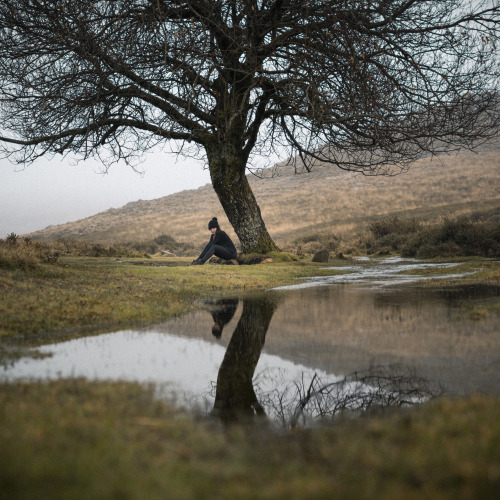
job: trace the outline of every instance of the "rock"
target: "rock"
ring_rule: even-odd
[[[320,250],[314,254],[313,259],[312,257],[312,262],[328,263],[329,259],[329,254],[328,250]]]
[[[267,258],[263,260],[262,259],[261,264],[264,263],[269,263],[273,262],[273,259],[271,258]]]

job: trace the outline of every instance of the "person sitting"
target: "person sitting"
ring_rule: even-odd
[[[198,258],[193,261],[190,265],[202,265],[214,255],[224,260],[237,260],[237,251],[231,239],[225,232],[220,229],[218,221],[216,217],[213,217],[208,224],[208,228],[212,233],[208,243],[201,253]]]

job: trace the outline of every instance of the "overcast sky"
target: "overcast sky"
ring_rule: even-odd
[[[113,165],[107,174],[102,174],[102,165],[94,161],[76,163],[70,159],[41,159],[25,168],[11,163],[7,160],[0,160],[0,238],[4,238],[11,233],[22,234],[45,228],[50,225],[56,225],[81,219],[111,208],[118,208],[132,201],[154,199],[188,189],[193,189],[210,182],[209,172],[203,168],[203,163],[181,158],[176,162],[176,156],[159,152],[146,155],[143,163],[138,167],[145,172],[141,176],[125,164]]]

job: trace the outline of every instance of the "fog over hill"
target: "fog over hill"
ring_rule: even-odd
[[[415,163],[409,171],[396,176],[365,176],[329,166],[318,166],[312,172],[295,175],[292,166],[278,166],[264,172],[263,179],[250,174],[250,182],[271,235],[278,243],[290,241],[313,232],[329,231],[346,237],[366,227],[367,221],[396,213],[429,221],[440,216],[467,214],[476,211],[497,210],[500,205],[500,146],[491,145],[478,153],[462,152],[456,155],[422,159]],[[211,185],[207,185],[194,190],[188,190],[153,200],[131,202],[120,208],[108,210],[78,221],[51,227],[29,234],[36,239],[49,239],[68,238],[106,244],[152,239],[162,234],[168,234],[179,241],[200,244],[208,238],[207,221],[214,216],[218,217],[222,228],[235,237]]]

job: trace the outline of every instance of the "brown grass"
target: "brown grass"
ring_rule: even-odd
[[[28,238],[21,238],[13,232],[4,240],[0,239],[0,268],[7,269],[22,269],[24,270],[33,269],[42,263],[47,263],[56,262],[59,256],[59,252],[50,244],[35,242]]]

